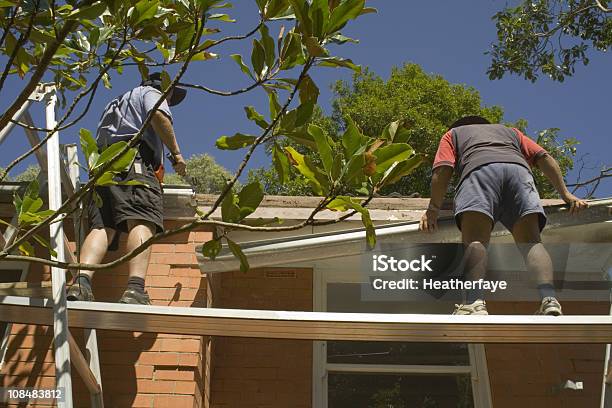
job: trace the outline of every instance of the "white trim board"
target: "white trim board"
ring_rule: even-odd
[[[502,343],[612,343],[612,316],[543,316],[521,315],[459,316],[444,315],[301,312],[156,306],[127,305],[98,302],[69,302],[70,326],[110,330],[239,337],[316,340],[348,340],[432,342]],[[32,299],[6,296],[0,300],[0,320],[29,324],[51,325],[53,321],[52,302],[48,300]]]

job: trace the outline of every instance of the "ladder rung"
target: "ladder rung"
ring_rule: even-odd
[[[24,297],[47,298],[51,298],[52,294],[51,281],[45,281],[41,282],[16,282],[0,283],[0,296],[19,296]]]

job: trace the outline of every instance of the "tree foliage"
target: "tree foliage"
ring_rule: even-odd
[[[518,6],[506,8],[493,16],[497,29],[497,42],[493,44],[490,52],[492,60],[488,73],[491,79],[500,79],[507,73],[518,74],[531,81],[535,81],[540,73],[548,76],[557,81],[563,81],[565,77],[573,74],[578,63],[585,65],[590,62],[586,52],[590,49],[602,52],[609,50],[612,45],[612,8],[606,0],[523,0]]]
[[[498,106],[485,107],[476,89],[460,84],[452,84],[439,75],[427,74],[417,64],[406,64],[400,68],[394,68],[388,81],[367,70],[354,76],[351,83],[337,82],[334,87],[333,113],[328,117],[319,112],[313,116],[313,122],[326,129],[333,139],[337,140],[342,129],[346,127],[346,118],[352,118],[363,130],[365,134],[374,135],[382,133],[391,120],[401,123],[411,146],[426,157],[426,164],[417,168],[410,174],[380,190],[382,195],[394,193],[404,196],[419,195],[428,197],[430,190],[431,164],[441,137],[455,120],[466,115],[480,115],[495,123],[503,123],[503,109]],[[562,139],[557,128],[549,128],[531,137],[544,147],[558,161],[564,176],[572,169],[577,142],[574,138]],[[275,167],[255,169],[249,175],[251,180],[260,180],[268,194],[291,195],[312,195],[313,193],[301,179],[292,177],[287,183],[280,183]],[[558,195],[548,180],[536,169],[535,179],[543,198],[554,198]],[[521,119],[515,123],[505,123],[527,132],[527,121]],[[346,192],[355,195],[361,194],[356,190]],[[299,149],[299,144],[293,146]]]
[[[217,194],[222,191],[228,180],[230,180],[232,175],[228,170],[216,162],[212,155],[205,153],[203,154],[198,154],[191,156],[187,161],[186,171],[192,182],[196,193],[209,194]],[[164,184],[189,185],[187,181],[176,173],[167,173],[164,178]]]
[[[332,114],[328,117],[321,114],[314,116],[313,122],[326,129],[334,140],[340,140],[342,131],[346,129],[351,120],[371,138],[384,133],[390,122],[395,122],[399,131],[415,150],[421,154],[429,165],[420,166],[412,173],[381,189],[380,194],[395,192],[406,196],[415,193],[425,196],[429,195],[429,183],[431,172],[431,164],[441,136],[456,119],[464,115],[477,114],[486,117],[493,122],[500,122],[503,116],[501,108],[496,106],[488,107],[483,106],[478,92],[473,88],[459,84],[451,84],[440,75],[428,74],[417,64],[405,64],[405,66],[393,68],[390,77],[386,80],[368,70],[355,74],[351,83],[340,81],[333,86],[334,96]],[[298,181],[292,179],[289,183],[282,184],[275,182],[278,178],[274,169],[258,169],[251,177],[259,177],[267,188],[266,192],[281,194],[287,192],[293,194],[304,192],[305,186]],[[346,192],[355,195],[362,194],[357,188]]]
[[[243,271],[249,264],[239,245],[228,239],[227,233],[234,229],[257,229],[265,231],[285,231],[316,224],[314,214],[324,210],[348,212],[337,220],[359,213],[366,227],[368,244],[374,245],[374,230],[366,206],[369,200],[358,200],[343,194],[349,189],[358,189],[370,198],[380,189],[417,167],[421,159],[397,124],[378,134],[364,134],[358,125],[348,124],[336,140],[311,120],[317,106],[319,91],[309,72],[318,67],[344,68],[359,71],[359,67],[350,60],[334,54],[328,45],[355,42],[341,33],[346,24],[376,10],[365,6],[365,0],[255,0],[261,21],[243,35],[222,35],[222,26],[236,21],[222,10],[231,8],[233,4],[215,0],[117,0],[52,2],[41,0],[0,2],[0,22],[4,28],[0,49],[7,63],[0,79],[0,90],[9,75],[19,75],[23,86],[0,118],[0,131],[10,123],[14,115],[42,80],[54,83],[65,109],[55,129],[35,128],[48,134],[40,144],[10,163],[7,172],[43,146],[55,130],[64,130],[76,124],[86,114],[100,84],[111,88],[113,77],[134,66],[145,79],[151,66],[162,68],[162,94],[153,111],[193,64],[219,58],[213,51],[220,45],[249,39],[253,45],[247,55],[229,54],[231,59],[250,82],[249,86],[235,90],[217,90],[203,84],[182,84],[223,98],[259,89],[266,92],[269,102],[265,108],[246,105],[244,112],[261,130],[255,134],[236,133],[217,138],[218,149],[235,150],[243,157],[237,170],[223,186],[211,208],[179,227],[156,235],[132,252],[103,265],[75,265],[60,261],[45,261],[32,257],[31,250],[21,251],[31,260],[67,268],[103,269],[127,261],[158,239],[203,225],[222,225],[223,229],[203,247],[204,255],[214,259],[224,242],[240,261]],[[90,130],[80,129],[80,141],[89,177],[83,188],[68,198],[55,213],[40,213],[33,187],[15,201],[28,221],[19,225],[14,239],[0,253],[0,259],[17,259],[10,251],[29,245],[52,222],[77,208],[76,204],[88,195],[101,205],[94,187],[116,184],[115,175],[126,170],[135,154],[135,148],[151,119],[150,113],[141,128],[130,140],[113,144],[99,152]],[[322,200],[309,218],[299,225],[274,227],[252,225],[253,220],[246,220],[257,208],[263,197],[263,188],[257,180],[241,186],[238,182],[255,150],[267,146],[271,151],[275,168],[282,183],[287,183],[294,170]],[[194,162],[194,171],[203,171],[208,162],[204,155]],[[210,218],[217,209],[221,210],[222,222]],[[286,140],[299,143],[300,149],[287,144]],[[34,209],[21,204],[35,202]],[[275,20],[283,20],[283,27],[279,27]],[[202,189],[214,188],[203,184]]]

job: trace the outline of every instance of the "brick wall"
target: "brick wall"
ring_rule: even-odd
[[[98,330],[98,339],[105,403],[109,407],[171,407],[175,408],[201,406],[204,385],[203,370],[206,364],[203,349],[206,339],[199,336],[123,332]],[[204,231],[193,231],[168,238],[158,244],[154,244],[146,282],[146,287],[153,304],[188,307],[206,307],[207,280],[202,276],[195,257],[195,246],[211,238],[211,233]],[[0,377],[0,386],[25,386],[50,388],[54,386],[55,376],[52,340],[52,327],[13,325],[5,366]],[[93,282],[94,294],[97,301],[116,302],[125,290],[128,271],[126,264],[110,270],[97,272]],[[77,372],[73,368],[72,373],[75,407],[89,407],[89,396]],[[38,266],[31,266],[28,280],[33,282],[50,279],[49,269]],[[84,351],[83,330],[73,328],[72,333]],[[121,254],[124,249],[126,234],[123,235],[119,251],[109,253],[106,262]],[[166,228],[172,228],[173,224],[167,223]]]
[[[312,379],[312,341],[307,341],[217,337],[213,339],[212,364],[211,404],[213,408],[254,407],[279,408],[302,408],[311,407]],[[213,279],[213,303],[215,307],[226,308],[259,309],[301,311],[312,311],[312,269],[293,269],[267,268],[249,271],[245,274],[238,272],[216,274]]]
[[[527,345],[507,344],[488,344],[486,350],[493,405],[495,408],[536,407],[549,407],[572,408],[599,407],[604,363],[605,345],[597,344],[531,344]],[[600,315],[608,313],[609,306],[604,303],[584,302],[563,302],[564,313],[570,315]],[[489,302],[489,312],[493,314],[532,314],[538,305],[534,303],[503,303]],[[562,390],[559,386],[568,379],[574,381],[584,381],[584,389],[580,391]],[[551,343],[556,340],[551,336]]]

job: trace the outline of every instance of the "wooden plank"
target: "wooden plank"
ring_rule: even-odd
[[[467,316],[412,314],[387,314],[288,312],[253,310],[127,305],[98,302],[69,302],[70,326],[111,330],[196,335],[261,338],[320,340],[438,342],[498,343],[612,343],[612,317],[607,315],[599,316],[537,316],[509,315]],[[52,325],[51,300],[8,297],[0,300],[0,320],[28,324]]]
[[[51,298],[52,294],[50,281],[44,281],[42,282],[18,282],[0,283],[0,296],[15,296],[41,298]]]

